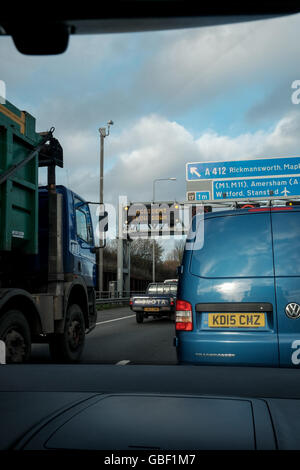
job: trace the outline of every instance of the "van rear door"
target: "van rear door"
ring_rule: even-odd
[[[235,211],[230,214],[210,214],[204,219],[204,247],[191,253],[190,270],[191,275],[181,289],[179,298],[189,301],[193,308],[193,331],[180,333],[181,350],[188,349],[189,353],[184,360],[212,363],[278,366],[278,345],[275,291],[270,208],[261,209],[254,209]],[[185,342],[190,346],[184,349]]]
[[[277,314],[279,346],[279,353],[280,365],[285,367],[296,366],[300,367],[300,209],[298,205],[294,207],[276,208],[272,208],[272,223],[274,254],[275,282],[276,290]]]

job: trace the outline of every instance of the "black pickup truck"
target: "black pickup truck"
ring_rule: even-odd
[[[172,319],[174,316],[176,306],[177,282],[173,282],[167,283],[150,283],[147,288],[146,293],[130,298],[130,309],[136,312],[136,319],[137,323],[142,323],[144,319],[150,316],[157,317],[167,316]]]

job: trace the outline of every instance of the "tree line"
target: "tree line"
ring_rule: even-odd
[[[155,249],[155,264],[156,280],[159,281],[170,278],[176,278],[176,267],[181,264],[181,261],[185,242],[183,239],[175,241],[172,249],[167,252],[157,240],[139,238],[130,242],[130,263],[131,272],[142,276],[146,279],[152,279],[153,251],[153,242]],[[110,269],[117,268],[117,240],[109,240],[104,250],[104,270],[109,267]]]

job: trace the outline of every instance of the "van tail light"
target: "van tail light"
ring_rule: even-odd
[[[176,330],[185,331],[192,331],[193,329],[192,308],[191,304],[188,302],[181,300],[177,300],[176,303],[176,318],[175,322],[176,326]]]

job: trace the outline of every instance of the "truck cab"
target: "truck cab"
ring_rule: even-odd
[[[64,276],[75,279],[81,276],[87,287],[92,289],[96,288],[96,262],[95,247],[93,229],[91,216],[88,204],[78,195],[69,189],[63,186],[56,186],[57,193],[62,195],[62,248],[63,268]],[[35,263],[39,270],[46,273],[48,268],[47,257],[49,238],[48,199],[48,191],[46,187],[39,187],[39,242],[40,250]]]

